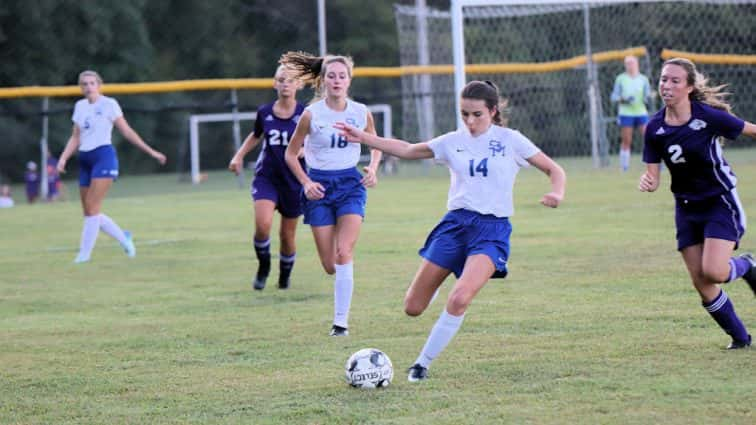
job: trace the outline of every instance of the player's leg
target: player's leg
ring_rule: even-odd
[[[423,313],[430,303],[443,281],[447,278],[451,271],[423,258],[423,260],[405,294],[404,305],[405,313],[410,316],[418,316]]]
[[[333,326],[331,332],[331,336],[344,336],[348,334],[348,321],[354,285],[353,252],[360,232],[363,216],[356,214],[346,214],[338,217],[334,233],[335,238],[334,267],[335,272],[334,287],[334,313]]]
[[[445,348],[453,338],[461,326],[467,308],[478,293],[487,282],[496,269],[493,262],[487,254],[474,254],[467,258],[462,274],[455,284],[448,298],[445,310],[441,314],[432,329],[420,354],[413,365],[409,370],[408,379],[411,382],[421,381],[427,378],[427,370],[431,363]]]
[[[632,139],[634,127],[630,126],[622,126],[620,129],[621,139],[621,143],[620,147],[619,158],[620,166],[622,171],[626,171],[629,169],[631,154]]]
[[[729,275],[729,260],[735,242],[708,238],[703,243],[690,246],[680,250],[694,286],[701,297],[703,306],[711,316],[727,334],[731,336],[733,340],[727,348],[740,348],[750,345],[751,338],[742,322],[736,314],[734,307],[727,294],[717,284],[724,280],[723,276]]]
[[[264,289],[271,267],[270,236],[275,208],[275,202],[269,199],[262,198],[254,200],[255,222],[255,230],[253,242],[256,257],[258,261],[258,268],[253,281],[253,288],[257,290]]]
[[[296,257],[296,244],[295,240],[297,224],[299,220],[298,217],[286,217],[282,216],[281,221],[280,234],[281,246],[279,256],[279,289],[288,289],[290,285],[290,278],[294,265]]]
[[[80,195],[84,216],[84,221],[81,236],[79,252],[75,260],[76,264],[89,261],[96,242],[100,227],[100,214],[102,203],[108,191],[112,184],[112,178],[92,178],[87,182],[88,186],[80,186]]]

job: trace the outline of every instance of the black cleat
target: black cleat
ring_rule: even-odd
[[[744,258],[750,263],[750,267],[748,271],[742,276],[743,278],[748,284],[756,297],[756,259],[754,259],[753,255],[749,253],[740,254],[740,258]]]
[[[261,276],[257,275],[253,281],[253,288],[256,290],[262,290],[265,288],[266,284],[267,276]]]
[[[279,289],[285,290],[290,288],[290,279],[284,279],[286,280],[279,279],[278,284]]]
[[[416,382],[426,380],[428,377],[428,369],[417,363],[408,369],[408,382]]]
[[[728,350],[742,349],[746,349],[751,347],[751,337],[752,336],[748,335],[748,340],[742,341],[733,340],[726,348]]]
[[[348,329],[337,325],[333,325],[329,333],[330,336],[337,337],[344,337],[349,335]]]

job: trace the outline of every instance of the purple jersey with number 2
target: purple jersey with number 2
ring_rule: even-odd
[[[683,125],[673,126],[664,123],[665,107],[652,116],[647,126],[642,160],[647,163],[660,163],[662,159],[669,169],[671,176],[671,190],[678,200],[701,200],[714,197],[730,191],[736,186],[737,179],[724,157],[718,138],[736,139],[744,129],[744,121],[726,112],[696,101],[691,101],[691,119]]]
[[[285,163],[285,152],[299,120],[304,110],[304,105],[297,103],[294,114],[290,117],[279,117],[274,114],[273,103],[262,106],[258,108],[254,129],[254,136],[262,139],[262,148],[255,167],[255,175],[267,177],[272,182],[278,185],[284,185],[283,189],[299,190],[301,185]],[[303,169],[305,163],[302,161]]]

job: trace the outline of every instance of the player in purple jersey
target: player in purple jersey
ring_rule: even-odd
[[[718,285],[743,277],[756,294],[756,260],[748,253],[735,257],[733,253],[745,231],[745,216],[737,194],[735,176],[722,154],[720,138],[734,139],[741,134],[756,138],[756,126],[732,115],[721,86],[711,88],[692,62],[686,59],[676,58],[664,62],[659,83],[659,92],[665,106],[651,118],[645,133],[644,160],[647,164],[647,170],[640,178],[639,189],[644,192],[654,192],[660,184],[660,164],[663,159],[671,174],[671,187],[676,203],[677,248],[681,253],[695,288],[701,297],[703,306],[724,331],[733,338],[728,350],[751,346],[751,338],[727,295]]]
[[[256,163],[255,172],[251,190],[254,203],[255,221],[254,248],[259,264],[253,283],[253,288],[260,291],[264,288],[271,268],[270,235],[275,209],[281,214],[280,235],[279,276],[278,285],[280,289],[288,289],[296,255],[295,237],[298,218],[302,213],[301,197],[302,187],[286,165],[284,155],[297,123],[303,112],[304,106],[296,101],[296,92],[301,86],[283,66],[279,66],[274,77],[274,88],[279,96],[275,102],[261,106],[257,112],[254,130],[249,134],[240,148],[229,163],[229,170],[237,174],[242,170],[244,156],[262,141],[263,145]]]
[[[166,161],[165,155],[149,146],[128,124],[116,100],[101,94],[102,79],[98,73],[87,70],[80,73],[78,81],[84,98],[76,102],[72,118],[73,124],[72,133],[58,162],[57,169],[59,173],[64,173],[68,159],[78,150],[80,196],[84,217],[79,252],[74,263],[84,263],[89,261],[100,230],[117,240],[130,258],[136,256],[136,249],[130,233],[124,231],[109,217],[101,212],[102,204],[107,193],[119,173],[117,157],[111,141],[113,125],[130,142],[163,165]]]
[[[334,274],[334,318],[330,334],[336,337],[348,335],[348,319],[354,285],[353,254],[365,213],[367,195],[366,188],[375,186],[377,182],[377,170],[381,157],[381,151],[372,150],[369,166],[364,167],[365,175],[361,175],[356,166],[360,158],[360,146],[348,143],[332,126],[339,121],[348,121],[371,133],[375,133],[374,120],[366,106],[348,98],[348,90],[352,80],[353,63],[350,57],[340,56],[317,57],[299,52],[290,52],[282,56],[281,63],[293,70],[296,76],[314,85],[315,97],[302,115],[286,152],[286,163],[303,186],[304,194],[304,222],[310,225],[322,266],[329,275]],[[302,167],[297,155],[303,147],[308,170]]]

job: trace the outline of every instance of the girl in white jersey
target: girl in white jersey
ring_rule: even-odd
[[[118,240],[130,258],[136,255],[136,251],[130,232],[125,232],[109,217],[101,212],[102,203],[114,179],[118,177],[118,160],[111,142],[112,126],[116,126],[125,138],[158,161],[161,165],[166,163],[166,157],[146,144],[127,122],[117,101],[100,93],[102,79],[96,72],[88,70],[80,73],[78,82],[85,98],[78,101],[75,105],[72,121],[74,122],[72,134],[57,164],[58,171],[64,174],[67,161],[78,149],[80,170],[79,179],[81,201],[84,214],[84,219],[79,252],[75,260],[76,263],[88,262],[100,230]]]
[[[424,258],[405,296],[405,312],[411,316],[418,316],[426,309],[440,285],[450,273],[454,273],[457,280],[448,298],[445,309],[434,326],[415,364],[409,368],[408,381],[414,382],[426,379],[429,366],[451,340],[461,325],[467,307],[491,277],[506,277],[511,227],[507,218],[513,214],[512,194],[515,177],[520,167],[529,162],[551,178],[551,191],[542,197],[541,204],[555,209],[563,199],[566,179],[563,169],[519,132],[502,126],[498,88],[491,82],[472,81],[465,86],[461,94],[461,112],[465,127],[423,143],[411,144],[402,140],[381,138],[344,123],[336,125],[348,138],[404,159],[423,159],[434,158],[450,167],[451,179],[448,201],[448,213],[429,235],[419,254]]]
[[[353,253],[365,213],[366,197],[366,187],[373,187],[377,182],[376,171],[381,158],[381,151],[372,150],[370,164],[364,168],[365,176],[361,175],[356,168],[360,155],[360,146],[348,142],[333,126],[338,122],[346,122],[371,134],[375,134],[374,121],[366,106],[348,98],[348,89],[351,82],[353,63],[350,58],[342,56],[315,57],[302,52],[289,52],[282,56],[280,63],[290,69],[295,77],[312,84],[316,92],[316,98],[305,110],[298,123],[285,155],[286,163],[302,185],[304,194],[304,223],[310,224],[323,268],[329,274],[335,274],[334,291],[334,318],[330,336],[348,336],[348,319],[353,289]],[[303,145],[308,172],[304,170],[298,159],[298,154]]]

